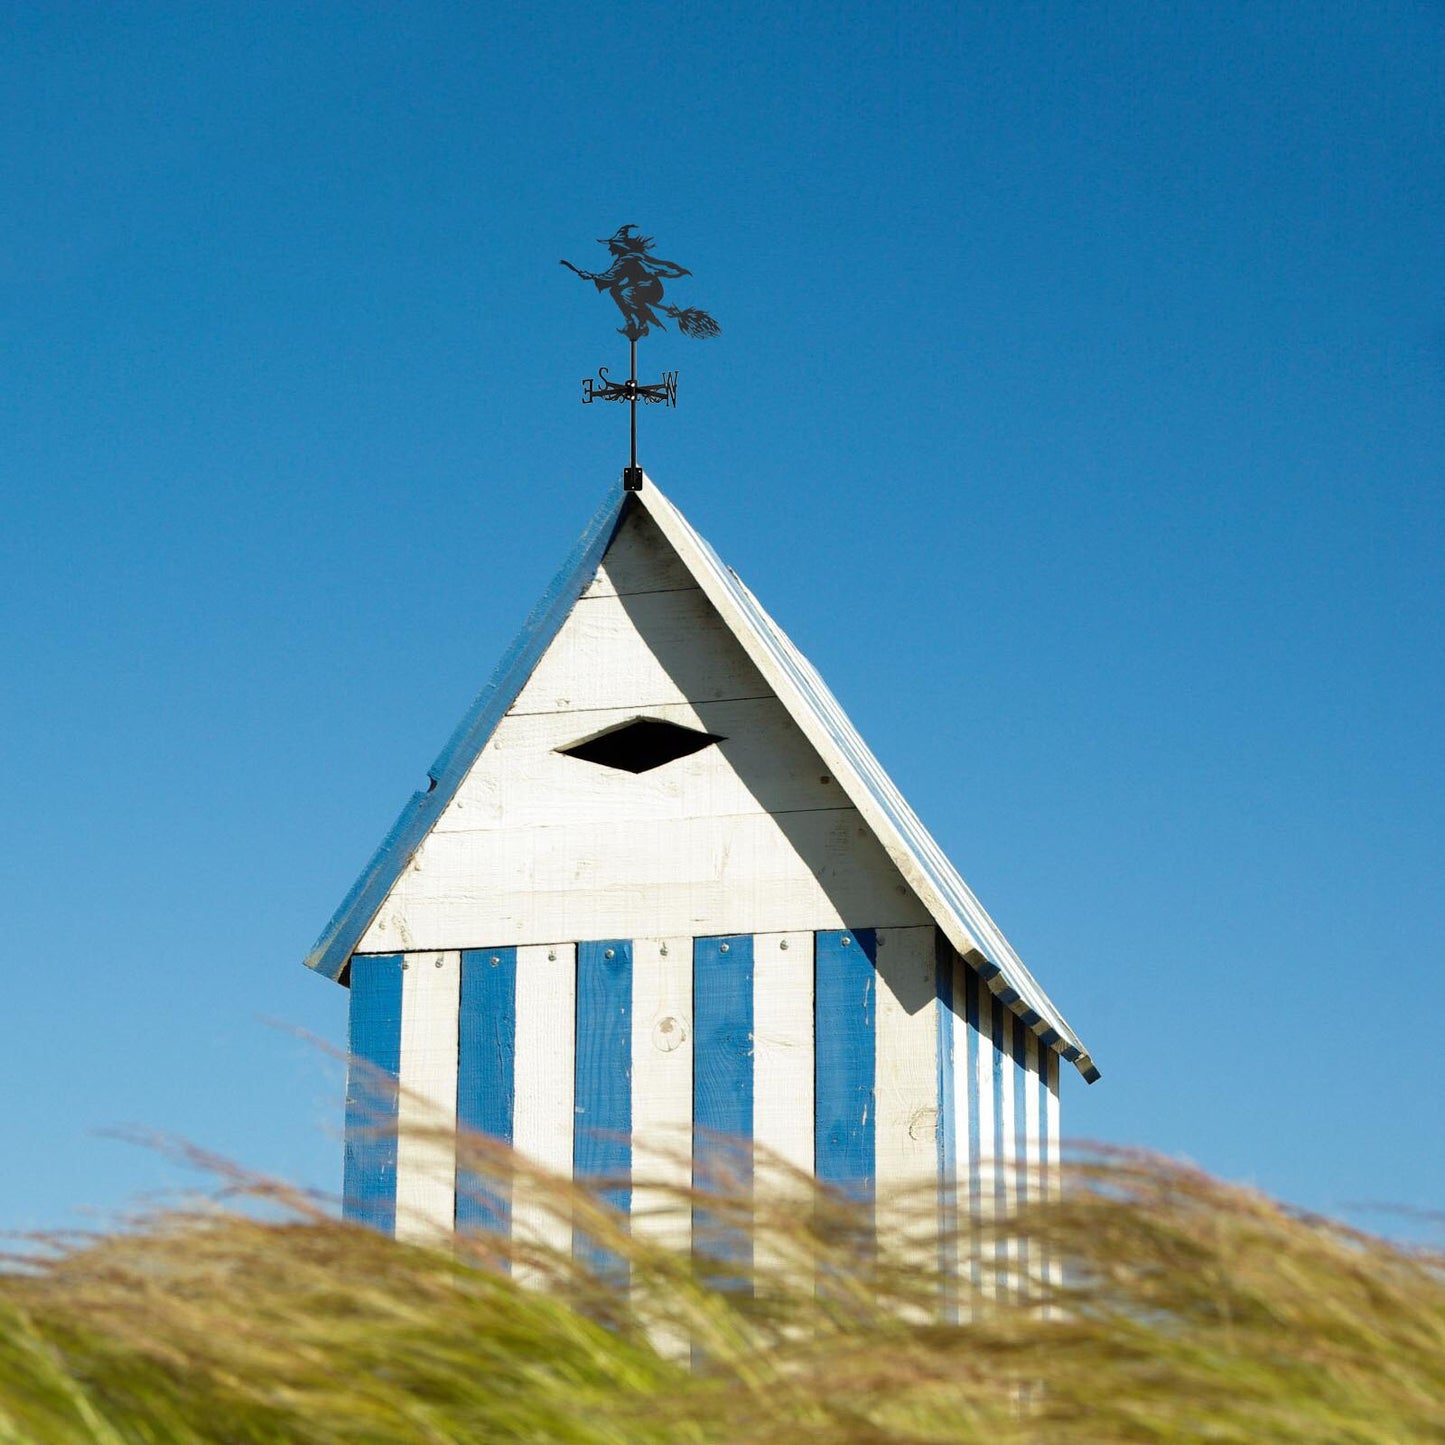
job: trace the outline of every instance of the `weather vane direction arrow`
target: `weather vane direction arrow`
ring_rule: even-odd
[[[630,404],[631,436],[630,463],[623,475],[624,490],[641,490],[642,474],[637,458],[637,403],[676,405],[677,371],[664,372],[660,383],[643,384],[637,381],[636,354],[638,340],[654,328],[666,330],[662,315],[674,321],[684,337],[707,338],[719,335],[721,329],[710,313],[694,308],[682,308],[664,303],[664,282],[691,274],[684,266],[650,255],[654,238],[641,236],[633,224],[621,226],[611,238],[598,238],[608,248],[612,259],[605,272],[588,272],[563,259],[560,263],[611,296],[625,322],[617,331],[629,339],[630,373],[626,382],[610,380],[607,367],[599,368],[597,376],[583,381],[583,402],[618,401]]]

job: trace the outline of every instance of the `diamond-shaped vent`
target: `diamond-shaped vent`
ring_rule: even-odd
[[[604,766],[637,774],[650,770],[694,753],[723,740],[719,736],[656,719],[636,718],[576,744],[556,750],[566,755]]]

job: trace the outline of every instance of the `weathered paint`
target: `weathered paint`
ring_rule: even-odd
[[[776,1160],[784,1177],[788,1169],[811,1175],[814,1166],[815,1082],[814,1037],[814,936],[812,931],[756,934],[753,947],[754,1013],[753,1086],[754,1090],[754,1140],[760,1158]]]
[[[371,1082],[397,1073],[417,1086],[412,1105],[446,1113],[449,1077],[459,1123],[513,1144],[521,1156],[561,1174],[605,1180],[613,1204],[675,1247],[686,1248],[691,1231],[674,1204],[691,1181],[693,1156],[705,1183],[714,1137],[739,1140],[742,1153],[727,1156],[734,1178],[747,1179],[754,1146],[876,1205],[880,1237],[932,1251],[934,1233],[905,1235],[889,1199],[933,1176],[938,1182],[942,1236],[956,1223],[1000,1226],[1014,1205],[1058,1195],[1058,1058],[1012,1015],[946,941],[927,928],[598,941],[356,959],[352,1047],[381,1074],[353,1067],[347,1143],[348,1217],[416,1238],[445,1225],[451,1194],[437,1193],[436,1159],[416,1150],[388,1150],[387,1122],[396,1123],[393,1092]],[[488,1193],[463,1178],[455,1194],[458,1226],[507,1228],[556,1248],[590,1248],[553,1209],[556,1200],[521,1185]],[[999,1263],[1011,1288],[1056,1277],[1056,1266],[999,1229]],[[732,1259],[750,1246],[724,1241]],[[361,1126],[379,1112],[380,1132]]]
[[[528,1163],[563,1179],[571,1178],[574,1149],[576,1031],[576,948],[571,943],[517,948],[513,1148]],[[513,1231],[521,1237],[557,1251],[569,1248],[571,1225],[557,1218],[551,1191],[516,1188],[512,1203]]]
[[[625,1212],[630,1208],[631,1134],[632,1125],[631,1072],[632,947],[627,939],[577,944],[575,1115],[573,1171],[577,1180],[609,1182],[603,1196],[616,1208]]]
[[[939,1196],[939,1265],[946,1279],[951,1279],[957,1267],[957,1232],[967,1200],[961,1198],[958,1158],[960,1129],[963,1134],[964,1155],[967,1160],[968,1094],[964,1091],[961,1119],[955,1043],[964,1041],[965,1031],[955,1013],[961,1013],[957,1000],[957,975],[952,948],[940,933],[934,938],[938,1085],[939,1110],[936,1143]]]
[[[694,1046],[692,939],[684,936],[635,939],[632,954],[632,1119],[633,1229],[679,1250],[687,1247],[690,1223],[675,1204],[692,1183],[691,1152]]]
[[[751,1180],[751,1145],[753,1137],[754,940],[749,934],[695,939],[693,954],[693,1000],[696,1044],[694,1056],[694,1182],[705,1189],[712,1182],[715,1169],[745,1185]],[[743,1143],[745,1150],[717,1146],[730,1142]]]
[[[592,898],[622,897],[642,888],[665,914],[647,914],[661,932],[698,931],[699,913],[686,911],[699,887],[715,886],[706,922],[716,931],[775,931],[846,923],[861,915],[878,927],[902,927],[931,919],[1025,1023],[1092,1080],[1098,1073],[1084,1048],[875,760],[817,674],[747,590],[648,478],[639,493],[610,498],[431,771],[432,787],[415,797],[314,948],[308,964],[340,978],[354,950],[478,947],[491,937],[526,944],[599,932],[631,933],[635,913],[605,921],[567,914],[579,895],[567,869],[582,856],[604,869],[615,859],[626,865],[617,877],[596,878]],[[842,805],[801,812],[778,832],[783,810],[766,808],[739,824],[736,840],[697,833],[693,816],[654,816],[644,807],[630,839],[615,847],[605,827],[565,845],[537,836],[532,847],[493,849],[476,840],[484,830],[441,823],[469,772],[505,722],[517,725],[516,745],[538,762],[556,751],[525,731],[532,703],[518,707],[533,675],[550,726],[560,714],[601,727],[608,709],[692,711],[709,732],[704,705],[758,701],[779,706],[821,767],[777,769],[774,780],[789,787],[825,778]],[[847,857],[867,862],[848,885],[835,876],[826,890],[816,887],[837,851],[830,830],[853,815],[862,822]],[[659,647],[632,651],[632,670],[597,666],[597,658],[643,633]],[[723,879],[707,873],[707,860],[741,856],[750,862]],[[847,915],[831,917],[801,905],[847,899]],[[633,804],[653,795],[629,777],[626,799]],[[442,832],[468,839],[450,850],[431,847]],[[901,890],[876,887],[891,872],[904,879]],[[482,900],[496,900],[501,914],[484,917]],[[905,902],[924,916],[891,916]],[[805,866],[795,871],[783,839]]]
[[[858,1199],[872,1200],[876,1179],[875,1149],[876,1015],[876,936],[872,929],[818,932],[815,945],[815,1046],[816,1098],[815,1175],[820,1181],[841,1187]]]
[[[694,1186],[701,1192],[748,1190],[752,1183],[754,1023],[754,939],[749,935],[696,938],[693,949],[693,1002],[695,1023],[693,1149]],[[704,1208],[694,1209],[693,1233],[701,1248],[711,1253],[722,1252],[739,1267],[751,1259],[751,1242],[744,1236],[721,1233]]]
[[[461,1127],[508,1145],[513,1143],[516,1076],[517,990],[517,950],[508,946],[468,951],[461,953],[460,1019],[458,1037],[457,1119]],[[456,1218],[457,1228],[510,1230],[511,1190],[506,1180],[465,1175],[457,1179]]]
[[[399,954],[359,958],[353,960],[349,1023],[349,1064],[346,1111],[343,1189],[343,1209],[347,1219],[390,1233],[395,1225],[397,1141],[397,1080],[400,1064],[403,957]]]
[[[397,1142],[396,1234],[399,1238],[432,1243],[453,1229],[456,1167],[455,1134],[459,1055],[458,1038],[460,955],[455,951],[407,955],[402,975]]]

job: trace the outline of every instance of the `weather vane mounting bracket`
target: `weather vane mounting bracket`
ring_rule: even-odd
[[[636,364],[637,341],[654,328],[666,330],[662,315],[674,320],[685,337],[706,338],[720,334],[720,326],[709,313],[695,308],[680,308],[663,302],[664,281],[692,274],[676,263],[650,255],[653,239],[639,235],[634,225],[623,225],[613,236],[599,241],[608,247],[612,260],[605,273],[585,272],[564,259],[560,264],[609,293],[621,313],[624,325],[617,330],[629,340],[629,378],[625,381],[610,380],[607,367],[600,367],[596,378],[588,377],[582,382],[584,404],[605,400],[629,403],[631,443],[630,462],[622,477],[625,490],[641,490],[642,472],[637,459],[637,404],[676,406],[678,372],[664,372],[660,383],[638,383]]]

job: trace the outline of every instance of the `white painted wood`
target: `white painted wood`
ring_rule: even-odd
[[[755,1152],[755,1189],[764,1206],[789,1208],[795,1193],[804,1208],[812,1190],[798,1178],[811,1179],[814,1171],[815,1127],[814,936],[812,931],[756,933],[753,940],[754,1012],[753,1129]],[[784,1262],[761,1240],[756,1247],[755,1262],[763,1273],[776,1269]]]
[[[647,511],[634,505],[613,539],[596,574],[583,595],[589,597],[696,588],[696,583]]]
[[[759,1152],[758,1171],[759,1188],[780,1188],[788,1167],[811,1177],[814,1167],[815,1084],[814,1069],[814,937],[811,931],[758,933],[754,938],[754,1142]],[[784,1173],[771,1173],[763,1160],[773,1155],[785,1168]]]
[[[878,931],[877,948],[875,1130],[876,1201],[880,1243],[885,1247],[924,1251],[930,1259],[937,1248],[938,1123],[939,1119],[935,928],[931,925]],[[920,1210],[924,1186],[930,1186],[931,1207]]]
[[[1040,1201],[1043,1178],[1040,1126],[1041,1083],[1039,1065],[1040,1055],[1038,1037],[1030,1030],[1026,1035],[1026,1057],[1020,1062],[1023,1070],[1024,1109],[1023,1160],[1022,1182],[1025,1195],[1031,1204]]]
[[[654,934],[667,936],[836,928],[863,917],[874,927],[922,925],[929,917],[868,827],[700,590],[586,596],[576,607],[433,830],[401,873],[358,946],[363,953]],[[722,734],[727,742],[637,776],[559,755],[556,749],[635,715],[662,716]]]
[[[436,824],[436,832],[483,831],[581,823],[736,815],[753,812],[786,812],[850,806],[817,757],[775,697],[713,703],[660,705],[642,709],[632,706],[581,713],[535,714],[505,718]],[[722,742],[639,775],[589,762],[559,752],[644,714],[722,738]]]
[[[1055,1201],[1062,1199],[1062,1181],[1059,1096],[1060,1066],[1062,1060],[1050,1049],[1047,1053],[1046,1095],[1045,1100],[1047,1135],[1048,1199]],[[1052,1289],[1059,1290],[1063,1284],[1063,1271],[1062,1258],[1050,1254],[1045,1263],[1047,1278]]]
[[[878,763],[812,666],[705,544],[647,477],[638,496],[768,686],[782,701],[939,927],[965,958],[983,948],[1005,970],[1010,983],[1027,1003],[1071,1040],[1077,1040],[1002,933]],[[1086,1075],[1093,1067],[1086,1053],[1077,1062]]]
[[[691,1185],[693,1070],[692,939],[688,936],[634,939],[632,963],[632,1134],[633,1166],[632,1214],[634,1230],[680,1251],[689,1248],[692,1212],[685,1196]]]
[[[1040,1149],[1041,1081],[1039,1071],[1039,1042],[1036,1034],[1028,1029],[1024,1042],[1024,1057],[1018,1061],[1018,1083],[1022,1093],[1022,1130],[1020,1138],[1020,1200],[1032,1206],[1040,1202],[1043,1177]],[[1020,1243],[1026,1291],[1035,1299],[1044,1278],[1042,1246],[1034,1237],[1025,1234]]]
[[[456,1153],[455,1138],[457,1089],[460,956],[456,951],[409,953],[403,960],[398,1112],[396,1238],[418,1242],[432,1242],[451,1233],[454,1225]]]
[[[770,690],[700,589],[581,598],[510,709],[512,715],[765,696]]]
[[[1013,1218],[1018,1202],[1018,1172],[1020,1164],[1018,1113],[1018,1067],[1013,1055],[1013,1015],[1005,1008],[1002,1021],[1002,1037],[995,1041],[1002,1058],[1001,1085],[997,1102],[1000,1120],[998,1169],[1001,1184],[1002,1208],[1006,1218]],[[1004,1239],[1004,1254],[1009,1266],[1006,1277],[1008,1289],[1016,1293],[1019,1286],[1020,1239],[1015,1231],[1009,1230]]]
[[[698,936],[807,928],[840,928],[861,917],[880,927],[924,924],[928,917],[853,809],[790,814],[596,823],[508,831],[432,833],[405,869],[363,940],[362,951],[488,946],[499,939],[518,942],[635,936],[642,918],[656,934]]]
[[[575,945],[545,944],[517,948],[513,1148],[527,1161],[562,1179],[571,1179],[575,1117],[574,1106],[576,982]],[[513,1235],[561,1251],[570,1248],[571,1226],[558,1212],[555,1193],[519,1182],[513,1196]]]
[[[958,1232],[958,1259],[973,1261],[973,1239],[978,1221],[974,1211],[974,1186],[978,1179],[980,1160],[975,1138],[979,1104],[979,1084],[977,1072],[978,1038],[967,1022],[967,967],[955,953],[953,957],[953,1085],[955,1120],[954,1181],[956,1208],[955,1228]],[[978,1282],[976,1270],[970,1262],[968,1280],[976,1289]],[[959,1317],[967,1318],[972,1310],[965,1300]]]
[[[986,987],[979,985],[979,1022],[975,1060],[975,1086],[978,1100],[979,1140],[977,1165],[979,1192],[978,1222],[987,1247],[997,1222],[998,1146],[998,1102],[995,1097],[994,1078],[997,1052],[992,1028],[992,995]],[[986,1273],[979,1283],[983,1293],[991,1297],[994,1292],[994,1279]]]

